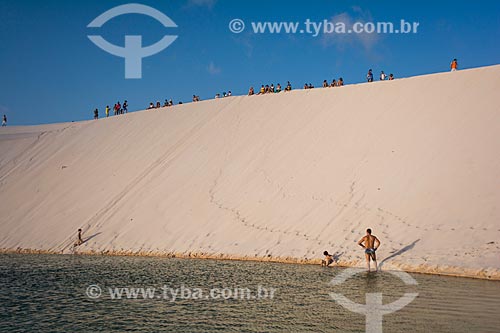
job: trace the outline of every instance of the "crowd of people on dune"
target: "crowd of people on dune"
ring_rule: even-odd
[[[262,85],[258,93],[255,93],[254,87],[250,87],[248,92],[248,96],[255,95],[265,94],[270,93],[279,93],[283,90],[279,82],[276,87],[271,83],[270,85],[266,84],[267,85]],[[342,77],[337,80],[333,78],[330,84],[325,78],[322,85],[323,88],[335,87],[339,87],[344,86],[344,81]],[[387,80],[394,80],[394,76],[392,73],[388,76],[381,70],[380,79],[382,81]],[[368,82],[373,82],[373,76],[372,69],[369,69],[368,73],[366,77]],[[311,89],[316,88],[310,83],[305,83],[302,89]],[[290,81],[288,81],[284,91],[291,91],[292,87]]]
[[[150,102],[148,109],[153,109],[162,107],[162,106],[160,102],[161,101],[157,101],[155,105],[153,102]],[[164,107],[169,107],[174,105],[172,99],[169,100],[165,99],[163,106]],[[179,103],[182,104],[182,102]]]
[[[283,90],[279,82],[275,88],[274,84],[266,85],[261,85],[261,87],[258,93],[255,93],[253,86],[249,88],[248,96],[254,95],[258,95],[270,93],[279,93]],[[288,81],[284,91],[291,91],[292,87],[290,81]]]
[[[289,80],[287,84],[283,90],[279,82],[275,87],[273,83],[264,85],[263,83],[257,93],[256,93],[253,86],[250,87],[247,96],[260,95],[272,93],[279,93],[283,91],[287,92],[292,90],[292,86]],[[344,81],[342,77],[333,80],[329,83],[325,78],[322,85],[323,88],[339,87],[344,86]],[[128,102],[125,100],[122,106],[119,101],[114,106],[114,115],[120,115],[128,112]],[[170,107],[174,105],[173,99],[165,100],[162,106],[159,100],[156,103],[150,102],[148,109],[157,109],[163,107]],[[379,81],[394,80],[395,78],[393,74],[386,75],[384,71],[381,71],[379,77]],[[216,93],[214,98],[216,99],[228,97],[232,97],[232,92],[229,90],[228,92]],[[374,80],[373,70],[369,69],[366,75],[367,82],[373,82]],[[456,71],[458,68],[458,63],[456,58],[451,62],[450,67],[451,71]],[[305,83],[302,89],[311,89],[316,88],[310,83]],[[201,98],[197,95],[193,95],[192,102],[199,102]],[[97,108],[94,111],[94,119],[99,119],[99,112]],[[105,112],[105,116],[109,117],[110,108],[106,105]],[[5,127],[7,120],[5,114],[1,125]],[[183,102],[179,100],[178,104],[183,104]]]
[[[379,77],[380,81],[389,80],[394,80],[394,76],[391,72],[388,77],[384,72],[382,70]],[[367,74],[366,76],[367,82],[373,82],[374,78],[373,74],[372,69],[369,69]]]
[[[275,93],[279,93],[283,90],[279,82],[275,87],[272,83],[269,85],[261,85],[259,92],[255,93],[254,88],[250,87],[248,92],[248,96]],[[128,113],[128,103],[126,99],[122,105],[119,101],[114,104],[113,111],[114,116]],[[333,87],[340,87],[344,85],[344,81],[341,76],[338,80],[334,79],[329,84],[327,80],[323,81],[322,87],[326,88]],[[392,73],[387,76],[382,70],[379,77],[379,81],[394,80],[395,78]],[[454,58],[450,65],[451,72],[458,71],[458,60]],[[218,93],[215,95],[215,99],[233,96],[230,90],[228,92]],[[374,82],[374,77],[372,69],[369,69],[366,78],[367,82]],[[158,100],[155,105],[152,101],[149,105],[148,109],[156,109],[162,107],[161,103]],[[166,98],[163,107],[169,107],[173,106],[174,104],[172,99],[168,100]],[[7,126],[7,116],[4,114],[2,118],[2,122],[1,126],[3,127]],[[105,108],[105,117],[109,117],[111,109],[108,104]],[[289,80],[284,90],[286,92],[292,90],[292,86]],[[315,87],[310,83],[305,83],[303,89],[312,89]],[[94,119],[99,119],[99,111],[96,107],[94,111]],[[193,95],[192,102],[199,102],[201,98],[197,95]],[[184,104],[180,100],[178,104]]]
[[[128,103],[126,99],[123,104],[123,106],[118,100],[118,102],[114,104],[113,111],[114,115],[120,115],[126,113],[128,113]],[[108,104],[105,108],[105,116],[109,118],[110,112],[110,108]],[[99,117],[99,110],[96,108],[94,111],[94,119],[98,119]]]
[[[150,102],[149,107],[146,109],[155,109],[163,107],[170,107],[174,105],[174,103],[172,99],[167,100],[166,98],[162,106],[160,102],[161,101],[157,101],[155,105],[153,102]],[[200,97],[196,95],[193,95],[192,102],[196,102],[200,101]],[[183,104],[182,100],[181,102],[180,100],[178,104]]]

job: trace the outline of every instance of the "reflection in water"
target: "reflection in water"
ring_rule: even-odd
[[[499,332],[500,282],[413,274],[413,278],[419,283],[415,286],[408,286],[392,274],[362,272],[335,286],[328,283],[343,270],[339,268],[322,268],[314,266],[248,262],[129,257],[109,257],[69,255],[0,255],[0,331],[36,331],[69,332],[109,331],[122,332],[128,330],[145,331],[198,332],[364,332],[365,317],[347,310],[332,300],[328,293],[335,292],[345,296],[354,302],[365,303],[365,293],[382,293],[384,305],[397,300],[405,293],[415,292],[420,295],[411,303],[400,311],[384,316],[383,327],[385,332]],[[178,299],[174,302],[157,295],[151,299],[110,299],[107,288],[138,287],[159,289],[165,285],[171,288],[199,288],[206,290],[213,288],[248,288],[254,291],[260,286],[277,289],[273,298],[262,298],[257,300],[239,299]],[[92,284],[99,285],[103,292],[101,297],[93,299],[86,296],[86,288]]]

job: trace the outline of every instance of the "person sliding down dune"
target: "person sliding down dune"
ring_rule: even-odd
[[[73,245],[75,247],[80,245],[83,244],[82,233],[82,229],[78,229],[77,239]]]

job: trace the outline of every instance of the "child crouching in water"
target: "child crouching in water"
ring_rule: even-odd
[[[324,251],[325,258],[322,261],[321,265],[322,267],[324,266],[326,267],[333,263],[333,257],[332,255],[327,252],[329,251]]]

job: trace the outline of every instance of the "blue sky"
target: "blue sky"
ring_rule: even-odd
[[[362,82],[369,67],[377,74],[382,70],[400,77],[447,71],[452,58],[458,58],[460,68],[470,68],[500,63],[500,1],[428,1],[349,1],[345,0],[291,1],[176,0],[140,1],[0,0],[0,113],[8,115],[9,125],[26,125],[92,119],[92,110],[98,107],[102,115],[105,106],[127,99],[131,110],[145,109],[149,103],[171,98],[175,101],[189,102],[194,93],[205,99],[213,98],[216,93],[230,90],[235,94],[246,94],[250,86],[258,87],[262,84],[291,81],[294,88],[301,88],[305,82],[320,86],[324,79],[343,77],[346,84]],[[398,25],[401,19],[419,22],[418,34],[320,35],[316,37],[306,34],[253,34],[250,22],[265,21],[303,22],[307,19],[319,22],[325,19],[348,22],[389,21]],[[86,37],[96,33],[115,45],[123,45],[125,35],[142,35],[144,46],[153,44],[166,35],[177,35],[178,39],[158,54],[142,59],[142,79],[124,79],[124,59],[104,52]],[[88,24],[101,13],[116,6],[134,2],[150,6],[162,12],[177,24],[178,28],[166,28],[153,18],[138,14],[117,16],[99,28],[87,28]],[[243,32],[234,35],[227,26],[234,18],[242,19],[247,25]]]

